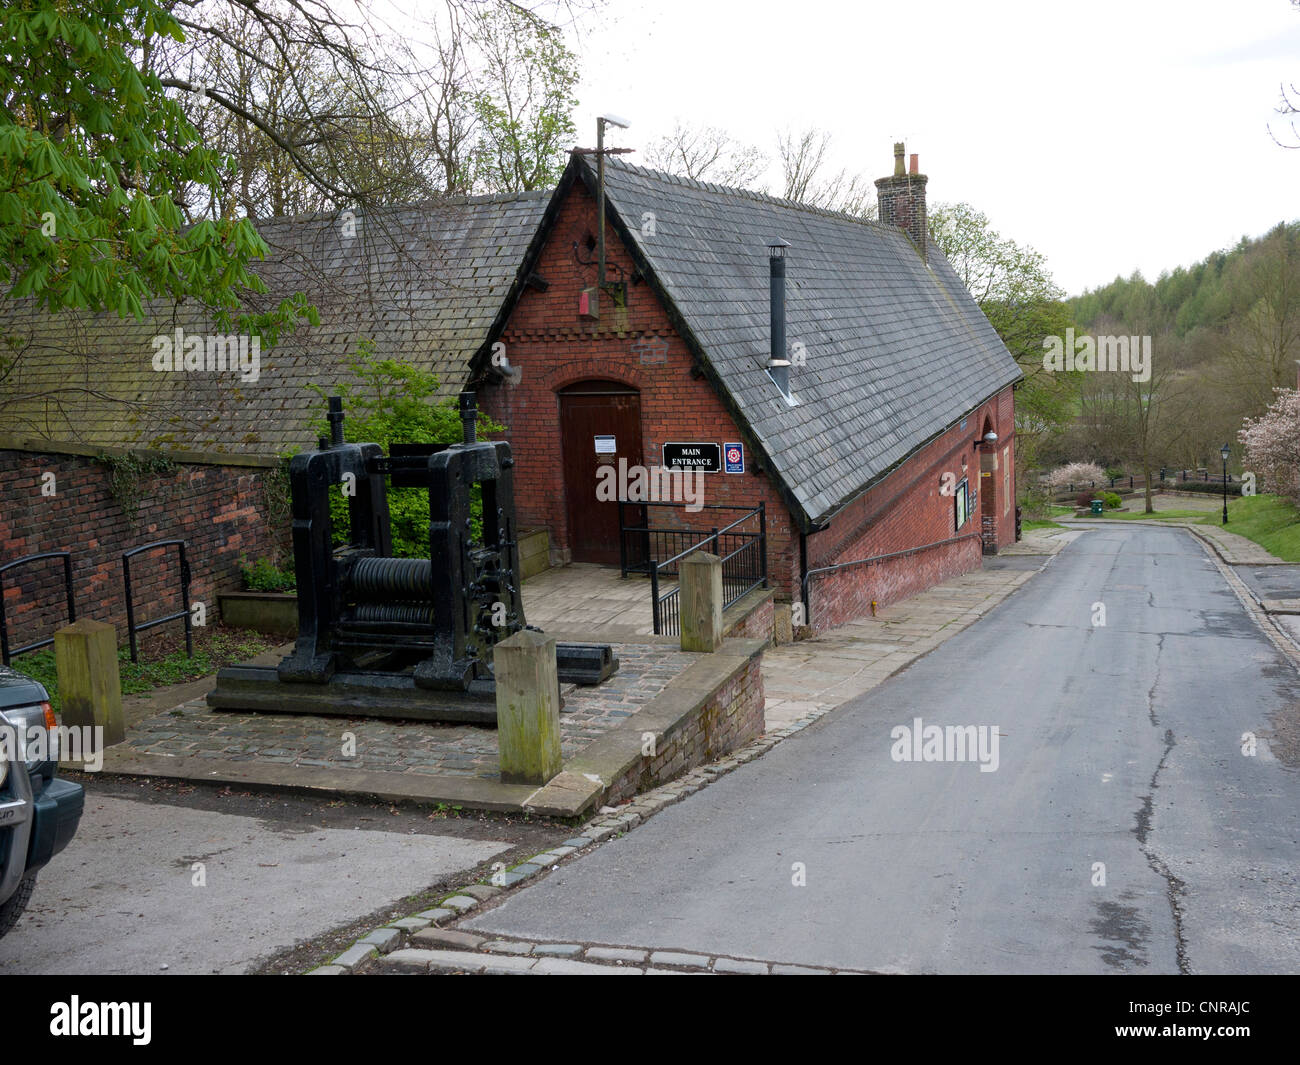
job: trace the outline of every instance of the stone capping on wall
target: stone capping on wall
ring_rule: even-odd
[[[94,458],[102,454],[116,458],[134,455],[165,458],[176,464],[204,465],[246,468],[277,468],[284,462],[280,457],[243,453],[203,452],[141,448],[103,447],[72,441],[57,441],[0,433],[0,451],[4,451],[77,456]]]
[[[254,630],[266,634],[296,636],[299,630],[299,617],[296,593],[230,591],[217,593],[217,598],[221,622],[230,627]]]
[[[560,774],[523,801],[523,808],[540,815],[569,818],[579,817],[601,803],[616,802],[722,756],[758,737],[764,729],[765,713],[761,674],[761,659],[767,640],[728,638],[717,652],[701,655],[651,701],[612,730],[603,734],[567,763]],[[654,736],[652,753],[645,754],[648,736]]]

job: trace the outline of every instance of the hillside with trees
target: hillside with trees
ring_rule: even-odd
[[[1135,382],[1129,373],[1091,373],[1078,375],[1078,412],[1071,427],[1043,454],[1043,466],[1082,458],[1140,473],[1148,467],[1218,467],[1218,450],[1225,441],[1234,447],[1234,468],[1241,469],[1238,436],[1246,419],[1261,417],[1274,401],[1276,388],[1295,388],[1300,347],[1300,222],[1282,223],[1261,237],[1243,238],[1231,249],[1215,252],[1190,267],[1180,267],[1151,282],[1135,273],[1068,301],[1080,335],[1151,337],[1149,380]]]

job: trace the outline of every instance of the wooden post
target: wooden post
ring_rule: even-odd
[[[495,645],[493,653],[496,695],[500,775],[503,782],[544,785],[562,770],[559,715],[560,701],[554,637],[529,630],[523,630]]]
[[[719,647],[722,641],[722,565],[718,556],[702,551],[696,551],[687,556],[679,565],[680,581],[679,601],[680,613],[680,645],[683,651],[711,653]]]
[[[115,629],[112,625],[83,618],[56,632],[54,639],[58,688],[61,702],[62,725],[82,727],[102,727],[104,747],[124,742],[125,734]]]

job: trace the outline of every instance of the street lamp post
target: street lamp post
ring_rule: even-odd
[[[1225,442],[1220,451],[1223,462],[1223,499],[1222,522],[1225,526],[1228,522],[1227,497],[1228,482],[1227,463],[1230,453],[1230,447]]]

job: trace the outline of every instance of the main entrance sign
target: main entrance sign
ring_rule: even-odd
[[[722,454],[720,444],[711,442],[664,442],[663,447],[663,466],[669,469],[698,470],[709,473],[721,472],[722,466]]]

